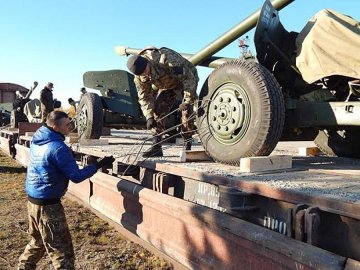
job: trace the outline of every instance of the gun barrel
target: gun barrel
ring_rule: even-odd
[[[35,89],[38,85],[38,82],[36,81],[34,81],[32,86],[31,86],[29,90],[24,98],[26,99],[30,98],[31,95]]]
[[[198,65],[208,67],[215,68],[224,63],[228,61],[234,60],[237,58],[231,58],[217,57],[213,55],[244,34],[256,26],[257,21],[260,15],[261,8],[246,18],[241,22],[212,42],[195,54],[181,53],[181,55],[187,59],[195,65]],[[117,46],[115,49],[116,54],[121,55],[127,56],[131,54],[138,54],[143,50],[141,49],[131,48],[123,46]],[[285,7],[291,3],[296,0],[273,0],[272,3],[275,9],[280,10]]]
[[[234,60],[237,58],[228,58],[211,56],[199,64],[200,66],[215,68],[228,61]],[[126,46],[118,46],[114,48],[117,55],[123,56],[134,55],[139,54],[142,50],[143,49],[124,47]],[[189,59],[193,56],[193,54],[181,53],[180,53],[184,58]]]
[[[193,55],[188,60],[194,64],[194,65],[198,65],[222,49],[235,40],[243,35],[250,30],[255,27],[260,14],[261,9],[259,9],[241,22],[212,42],[198,52]],[[289,4],[295,0],[273,0],[272,4],[276,10],[280,10],[285,7]]]

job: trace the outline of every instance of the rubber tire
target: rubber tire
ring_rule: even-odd
[[[77,125],[79,137],[81,139],[99,139],[101,135],[104,121],[103,118],[103,108],[101,99],[98,94],[92,93],[86,93],[81,99],[79,105],[77,109]],[[85,130],[80,127],[85,126]]]
[[[353,158],[360,158],[360,130],[345,130],[345,137],[341,136],[336,130],[320,130],[317,136],[314,141],[320,150],[327,155],[332,156],[344,157]]]
[[[197,116],[197,124],[199,136],[202,144],[205,150],[215,161],[232,165],[239,165],[241,158],[255,156],[265,156],[270,154],[277,144],[281,136],[283,130],[285,118],[285,109],[283,95],[280,87],[274,76],[264,67],[255,62],[236,60],[223,64],[211,73],[202,88],[199,99],[199,108]],[[217,90],[227,84],[234,84],[243,89],[247,96],[250,104],[250,119],[243,137],[231,144],[225,144],[218,141],[213,135],[208,123],[208,114],[207,109],[209,102],[208,102]]]

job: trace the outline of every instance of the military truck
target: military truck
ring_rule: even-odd
[[[206,80],[200,91],[197,120],[198,131],[202,144],[206,151],[214,160],[229,164],[238,164],[241,157],[270,155],[279,140],[314,140],[321,150],[329,155],[360,158],[360,80],[360,57],[357,52],[360,45],[360,32],[359,23],[350,17],[328,10],[318,13],[304,28],[300,33],[288,32],[280,22],[278,11],[293,1],[285,0],[265,1],[261,10],[256,12],[194,55],[184,54],[193,64],[216,68]],[[238,59],[215,57],[213,55],[256,25],[254,40],[257,61],[245,61]],[[121,46],[115,50],[121,55],[137,54],[140,50]]]

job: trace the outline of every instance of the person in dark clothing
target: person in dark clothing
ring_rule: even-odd
[[[80,98],[79,103],[81,99],[87,92],[87,91],[85,87],[82,87],[80,90],[81,94],[80,92]]]
[[[53,83],[49,82],[41,91],[40,93],[41,111],[41,122],[44,123],[46,122],[47,116],[48,114],[54,110],[52,89],[53,89]]]
[[[47,123],[43,126],[39,128],[33,136],[32,142],[30,148],[30,161],[27,169],[26,184],[26,192],[28,196],[27,209],[28,207],[29,232],[31,239],[19,259],[18,269],[35,269],[37,263],[46,252],[49,256],[55,269],[65,269],[70,270],[74,269],[74,263],[75,259],[72,241],[61,200],[67,189],[70,180],[75,183],[79,183],[95,174],[97,170],[104,166],[110,166],[114,160],[113,156],[105,157],[94,164],[86,166],[82,170],[78,167],[70,149],[64,142],[65,136],[69,133],[70,121],[66,113],[59,111],[53,111],[47,117]]]

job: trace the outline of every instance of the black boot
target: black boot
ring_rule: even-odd
[[[147,150],[142,154],[142,157],[162,157],[163,155],[163,153],[161,143],[161,136],[154,136],[153,139],[153,145]]]
[[[183,149],[186,150],[191,150],[192,143],[192,139],[190,138],[185,139],[184,137],[184,142]]]

